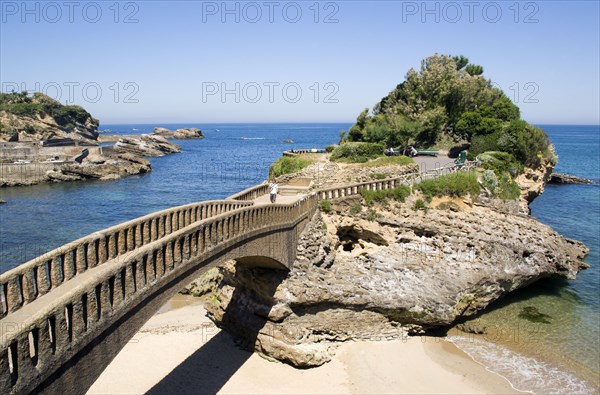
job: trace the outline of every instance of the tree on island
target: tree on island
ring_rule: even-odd
[[[411,68],[406,75],[405,80],[374,106],[371,112],[366,108],[358,117],[356,124],[351,127],[343,140],[349,142],[370,142],[402,147],[411,142],[423,147],[439,145],[450,140],[456,143],[470,143],[472,156],[488,151],[500,151],[510,154],[511,158],[526,166],[536,167],[542,158],[553,159],[553,151],[546,134],[541,130],[520,119],[520,110],[501,90],[493,86],[490,80],[483,77],[484,67],[470,63],[467,57],[435,54],[423,60],[419,72]]]

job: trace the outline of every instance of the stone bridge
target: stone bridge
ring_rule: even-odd
[[[358,194],[362,188],[373,190],[393,188],[458,170],[453,166],[424,173],[405,174],[400,177],[314,191],[289,204],[255,204],[254,200],[268,192],[268,185],[262,184],[248,189],[221,201],[199,202],[154,213],[92,234],[58,248],[0,275],[0,392],[4,394],[15,393],[85,393],[108,364],[151,316],[181,289],[199,276],[202,272],[227,260],[236,259],[238,263],[277,269],[290,269],[295,259],[298,236],[317,210],[319,200],[339,198]]]

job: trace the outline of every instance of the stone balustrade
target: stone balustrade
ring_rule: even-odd
[[[224,212],[251,205],[253,202],[221,201],[206,201],[167,209],[105,229],[64,245],[0,275],[0,318],[19,309],[67,281],[87,270],[168,235],[193,223]]]
[[[227,198],[227,199],[243,201],[248,201],[253,200],[259,197],[268,193],[269,191],[269,187],[268,183],[262,183],[264,184],[259,184],[246,189]]]
[[[318,199],[314,193],[292,204],[244,207],[229,211],[223,210],[221,214],[197,221],[188,220],[188,226],[183,226],[160,239],[156,239],[109,260],[103,265],[92,268],[71,281],[77,286],[56,289],[52,300],[38,299],[0,321],[3,336],[0,340],[0,387],[4,393],[33,391],[40,374],[50,368],[60,366],[115,321],[140,301],[189,266],[201,264],[208,256],[218,254],[227,248],[264,233],[270,233],[279,228],[292,229],[299,233],[303,229],[294,229],[301,223],[306,224],[310,215],[316,211]],[[179,209],[184,213],[189,209]],[[284,245],[285,250],[291,246]]]
[[[477,162],[468,162],[460,168],[453,165],[427,171],[407,173],[397,177],[379,180],[368,181],[360,183],[329,188],[321,189],[316,192],[320,200],[341,198],[354,195],[358,195],[362,189],[373,190],[378,190],[393,189],[403,185],[409,186],[417,182],[460,171],[471,170],[478,166]]]

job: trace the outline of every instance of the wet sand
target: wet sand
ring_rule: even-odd
[[[191,298],[179,296],[149,321],[126,346],[89,390],[88,394],[168,394],[172,393],[273,394],[341,394],[456,393],[485,393],[496,394],[517,393],[504,378],[488,371],[452,344],[440,338],[417,337],[388,342],[351,342],[343,344],[332,361],[318,368],[302,370],[277,362],[271,362],[255,354],[237,348],[232,338],[220,330],[206,317],[204,308]]]

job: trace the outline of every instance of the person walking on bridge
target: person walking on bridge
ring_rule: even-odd
[[[273,181],[269,184],[269,188],[270,198],[271,203],[275,203],[279,187],[277,183],[274,181]]]

